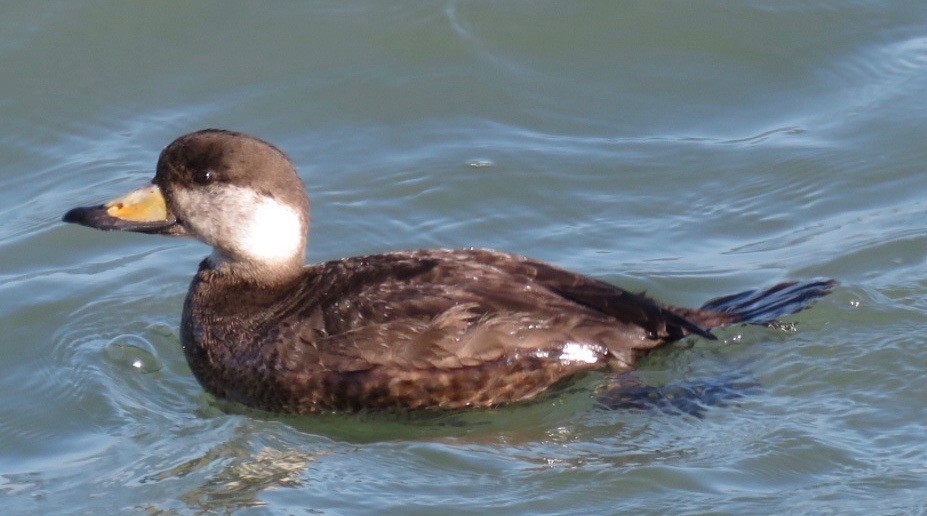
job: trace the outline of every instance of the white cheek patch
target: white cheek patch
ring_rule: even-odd
[[[247,220],[242,230],[239,247],[242,252],[260,261],[278,261],[290,259],[301,251],[303,227],[299,213],[295,210],[270,198],[262,197],[252,208],[251,216]]]
[[[215,264],[231,260],[245,260],[270,263],[290,260],[302,253],[307,229],[303,224],[299,211],[270,197],[258,194],[253,189],[229,185],[220,185],[209,189],[176,189],[173,193],[180,217],[199,239],[212,246],[214,250],[211,261]]]

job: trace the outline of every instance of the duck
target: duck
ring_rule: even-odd
[[[711,329],[733,324],[774,324],[781,316],[800,311],[831,291],[835,281],[826,279],[784,283],[714,299],[697,308],[678,308],[567,269],[515,254],[487,249],[423,249],[353,257],[306,265],[306,247],[310,223],[309,197],[290,157],[270,143],[244,133],[220,129],[205,129],[180,136],[161,151],[152,182],[103,204],[70,209],[62,221],[101,230],[192,237],[213,248],[199,266],[184,301],[179,334],[183,352],[196,379],[213,396],[265,411],[298,414],[338,411],[484,408],[531,400],[579,375],[593,371],[628,373],[652,350],[686,337],[716,339]]]

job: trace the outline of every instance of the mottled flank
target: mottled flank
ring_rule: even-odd
[[[770,324],[778,317],[802,309],[830,291],[832,280],[786,284],[717,299],[698,309],[674,308],[567,270],[524,257],[490,250],[421,250],[351,258],[303,267],[309,204],[301,182],[286,155],[268,143],[236,132],[207,130],[180,137],[162,152],[154,183],[170,211],[162,221],[117,220],[102,207],[76,208],[64,220],[99,228],[194,236],[213,246],[213,254],[201,263],[184,305],[181,335],[185,353],[195,376],[210,393],[257,408],[290,413],[389,408],[405,409],[484,407],[525,400],[574,375],[593,370],[627,371],[651,349],[690,335],[712,338],[710,328],[737,322]],[[268,240],[253,229],[280,226],[293,242],[272,242],[272,252],[254,245]],[[297,213],[269,226],[265,213]],[[280,255],[279,250],[292,248],[292,256]]]

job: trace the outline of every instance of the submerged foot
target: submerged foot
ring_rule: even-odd
[[[701,418],[709,408],[726,406],[733,401],[758,392],[760,384],[756,381],[740,375],[730,375],[722,377],[677,381],[658,387],[645,384],[636,377],[626,374],[612,383],[598,400],[599,407],[610,410],[656,410],[668,413],[680,413]]]

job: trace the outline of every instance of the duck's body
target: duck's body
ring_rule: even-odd
[[[182,340],[192,369],[205,387],[216,395],[271,410],[302,413],[322,409],[459,407],[495,405],[530,398],[555,383],[578,372],[609,367],[628,370],[640,354],[666,341],[701,331],[696,325],[646,300],[602,283],[529,259],[487,250],[432,250],[357,257],[306,267],[294,280],[271,289],[230,279],[203,264],[192,285],[184,308]]]
[[[648,350],[691,334],[712,338],[709,328],[733,322],[770,322],[774,317],[800,309],[827,292],[832,282],[779,285],[766,291],[725,298],[700,309],[672,308],[614,286],[534,260],[491,250],[425,250],[358,257],[303,267],[309,201],[288,159],[272,145],[239,133],[208,129],[179,138],[162,152],[154,185],[103,206],[71,210],[64,220],[99,228],[194,236],[212,245],[215,252],[201,264],[184,304],[180,338],[192,371],[209,393],[257,408],[293,413],[370,408],[454,408],[488,406],[528,399],[576,373],[598,369],[627,370]]]

